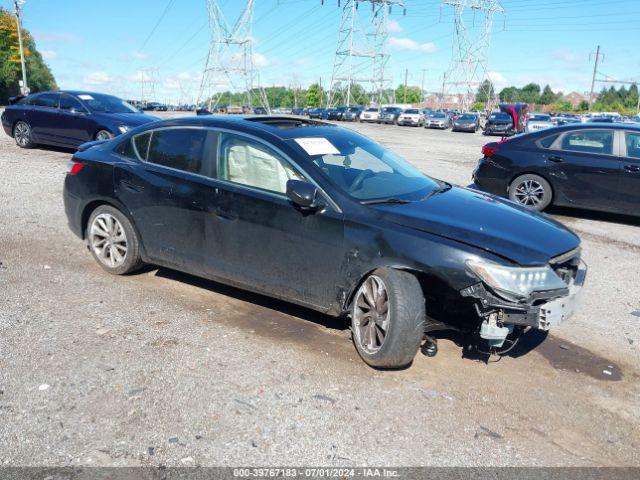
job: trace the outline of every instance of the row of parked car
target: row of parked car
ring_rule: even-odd
[[[303,111],[302,115],[306,115],[311,119],[319,119],[384,124],[394,124],[402,126],[409,126],[444,129],[451,129],[455,131],[464,131],[477,132],[481,127],[481,112],[474,112],[462,113],[455,111],[441,110],[435,111],[427,109],[411,108],[404,109],[399,107],[374,107],[353,106],[349,107],[317,108]]]

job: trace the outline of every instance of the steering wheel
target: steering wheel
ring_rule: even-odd
[[[360,172],[356,177],[349,188],[349,192],[353,192],[360,188],[364,180],[369,177],[374,175],[374,172],[370,169],[365,169]]]

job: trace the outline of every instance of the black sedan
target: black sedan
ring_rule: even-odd
[[[74,147],[91,140],[109,139],[133,128],[158,119],[144,114],[123,100],[114,96],[90,92],[70,91],[56,91],[32,94],[7,107],[1,117],[2,125],[6,133],[14,138],[19,147],[28,148],[41,144],[69,147]]]
[[[201,117],[169,120],[147,125],[114,140],[84,144],[74,156],[64,187],[65,208],[71,230],[86,241],[97,263],[111,274],[127,274],[147,263],[173,268],[296,303],[335,316],[350,316],[354,343],[361,357],[372,367],[401,367],[410,363],[423,341],[431,348],[435,343],[430,331],[452,328],[468,333],[488,353],[499,353],[511,347],[525,328],[549,329],[572,314],[584,277],[578,236],[552,219],[496,197],[429,178],[384,147],[350,130],[316,121],[284,117]]]
[[[473,175],[474,181],[482,190],[506,197],[536,210],[542,210],[551,205],[567,206],[640,216],[640,126],[617,124],[588,124],[570,124],[529,134],[516,136],[506,141],[490,143],[483,147],[483,157]]]
[[[510,136],[515,134],[512,117],[508,114],[504,112],[492,112],[486,121],[483,134],[486,135],[491,135]]]

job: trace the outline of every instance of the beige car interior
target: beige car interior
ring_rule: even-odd
[[[226,161],[226,165],[221,165],[221,170],[226,173],[226,179],[233,182],[279,193],[285,193],[287,181],[291,179],[303,180],[302,176],[293,170],[290,165],[278,157],[254,144],[233,140],[226,143],[223,149],[222,162]]]

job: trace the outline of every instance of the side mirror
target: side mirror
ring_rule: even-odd
[[[304,210],[317,210],[323,207],[317,200],[317,188],[313,185],[305,181],[295,180],[288,180],[286,186],[286,195],[295,205]]]

